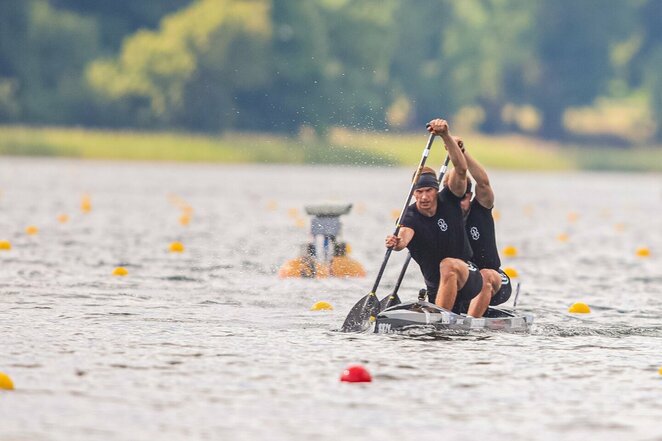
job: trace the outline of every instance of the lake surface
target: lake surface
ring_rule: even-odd
[[[13,249],[0,252],[0,371],[12,377],[17,390],[0,392],[0,440],[177,440],[188,439],[303,440],[503,439],[514,440],[662,440],[662,209],[662,175],[565,173],[541,174],[494,171],[491,175],[497,198],[499,247],[516,246],[520,254],[502,261],[519,272],[521,310],[535,314],[535,326],[529,335],[493,333],[403,335],[347,334],[336,332],[351,306],[369,291],[384,254],[383,239],[393,229],[392,211],[401,209],[408,188],[409,168],[372,168],[192,165],[0,158],[0,240],[10,240]],[[322,200],[353,201],[354,211],[343,217],[344,239],[352,245],[352,256],[364,265],[369,275],[362,279],[278,279],[276,270],[308,240],[308,222],[302,205]],[[372,384],[350,384],[338,382],[344,367],[360,362],[374,375]],[[404,300],[413,299],[423,282],[413,263],[399,293]],[[393,285],[405,254],[394,253],[379,291],[384,296]],[[590,304],[592,314],[570,315],[566,309],[578,300]],[[194,209],[189,226],[179,225],[182,204]],[[334,311],[310,311],[311,306],[322,299],[334,305]],[[181,255],[167,252],[172,241],[181,241],[187,249]],[[92,210],[84,215],[79,207],[83,193],[89,194]],[[130,272],[127,277],[112,277],[111,272],[120,264]],[[30,236],[23,231],[30,225],[38,226],[40,234]],[[639,247],[649,247],[651,257],[637,257]],[[61,213],[70,215],[67,224],[56,220]]]

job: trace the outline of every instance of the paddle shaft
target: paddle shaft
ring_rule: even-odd
[[[390,295],[392,296],[396,295],[399,290],[401,284],[403,280],[409,265],[411,258],[412,258],[410,253],[408,253],[405,261],[402,268],[397,280],[392,294]],[[444,176],[447,170],[450,159],[450,156],[447,154],[438,176],[438,182],[441,184]]]
[[[397,236],[400,229],[402,220],[407,209],[414,191],[414,188],[416,184],[427,159],[435,136],[433,132],[429,137],[427,144],[423,152],[421,159],[410,188],[408,195],[396,224],[396,227],[393,235]],[[371,293],[375,294],[380,282],[393,249],[392,248],[388,248],[371,291]]]

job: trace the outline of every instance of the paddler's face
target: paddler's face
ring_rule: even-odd
[[[469,193],[465,193],[464,197],[461,199],[460,204],[463,215],[465,217],[469,214],[472,194],[471,192],[467,192]]]
[[[414,195],[416,202],[417,207],[424,210],[432,208],[432,207],[436,201],[438,190],[433,187],[425,187],[414,190]]]

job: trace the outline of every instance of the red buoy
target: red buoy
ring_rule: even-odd
[[[367,370],[362,366],[358,365],[354,365],[349,367],[344,370],[341,376],[340,381],[347,382],[371,382],[372,380],[371,376]]]

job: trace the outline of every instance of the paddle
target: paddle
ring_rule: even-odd
[[[388,248],[373,286],[370,292],[356,303],[349,312],[341,328],[341,332],[360,332],[366,330],[379,312],[380,305],[376,295],[376,292],[382,277],[389,258],[392,252],[392,248]],[[404,205],[396,224],[396,227],[393,235],[397,236],[401,226],[402,219],[409,205],[416,184],[429,154],[435,136],[433,132],[429,137],[411,185]]]
[[[397,294],[406,272],[411,259],[411,255],[412,254],[408,253],[405,261],[399,275],[392,293],[388,296],[384,297],[379,303],[380,307],[380,311],[392,306],[402,302]],[[447,170],[450,159],[450,156],[447,154],[438,176],[438,182],[441,184],[444,176]]]

